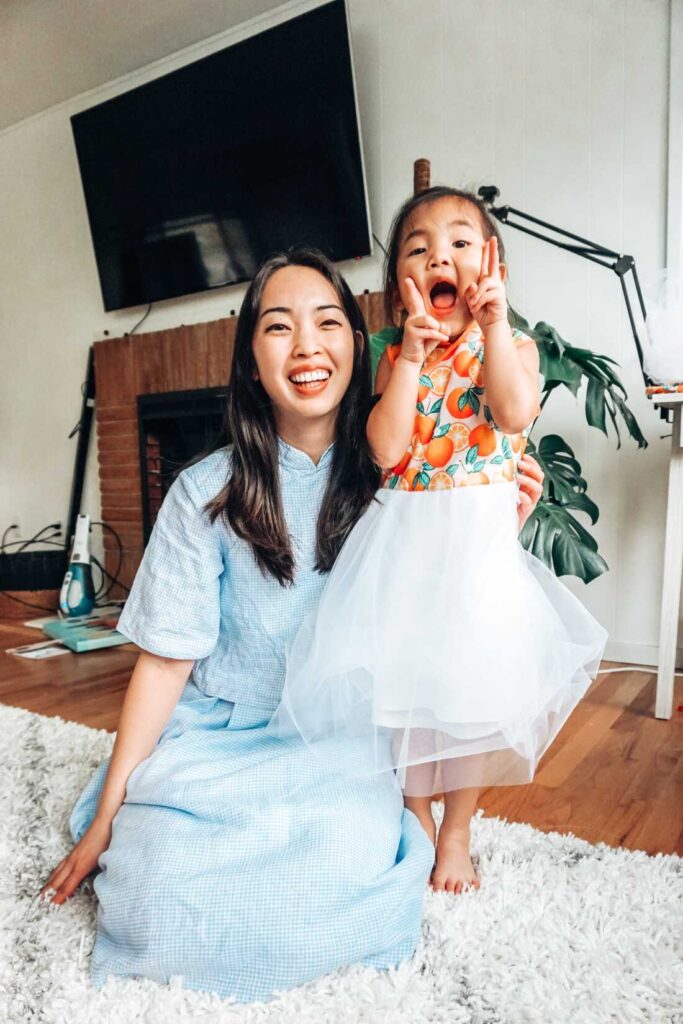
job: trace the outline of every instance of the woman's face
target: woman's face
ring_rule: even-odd
[[[334,424],[338,408],[351,380],[354,357],[353,331],[334,288],[318,271],[308,267],[290,266],[279,269],[271,275],[264,288],[252,343],[258,378],[272,402],[278,427],[286,422],[289,428],[327,419]]]

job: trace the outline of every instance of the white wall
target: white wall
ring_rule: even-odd
[[[412,162],[419,155],[431,158],[433,183],[467,184],[496,183],[503,201],[635,257],[643,279],[665,264],[669,0],[420,0],[349,0],[358,91],[373,229],[384,239],[393,212],[412,187]],[[106,330],[114,337],[133,326],[143,309],[104,314],[69,123],[70,115],[312,5],[304,1],[286,7],[52,109],[0,133],[0,340],[3,372],[0,381],[0,436],[2,440],[0,531],[19,514],[24,536],[66,514],[75,445],[65,439],[80,409],[79,391],[88,345]],[[511,300],[531,321],[548,320],[570,341],[617,358],[631,403],[651,444],[644,453],[628,440],[617,453],[614,442],[586,426],[582,409],[569,394],[552,396],[544,413],[541,431],[563,433],[581,462],[602,515],[595,532],[612,571],[586,588],[574,580],[569,583],[611,633],[611,655],[649,663],[656,661],[668,450],[664,426],[645,398],[617,278],[607,271],[504,228],[511,275]],[[243,287],[157,304],[143,326],[147,330],[217,318],[238,307]],[[379,287],[379,259],[344,266],[354,290]],[[99,513],[95,465],[91,458],[83,507]]]

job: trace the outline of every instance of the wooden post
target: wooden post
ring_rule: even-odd
[[[430,180],[431,174],[430,161],[425,158],[419,158],[414,163],[414,195],[415,195],[430,188]]]

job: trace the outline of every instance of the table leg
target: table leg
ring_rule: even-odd
[[[657,679],[655,717],[665,719],[671,718],[673,709],[673,689],[678,630],[681,581],[683,570],[683,452],[682,411],[679,405],[674,411],[672,445],[669,474],[663,582],[660,629],[658,675]]]

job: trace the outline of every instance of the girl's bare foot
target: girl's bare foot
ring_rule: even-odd
[[[470,856],[470,827],[447,827],[441,826],[436,847],[436,861],[431,878],[431,885],[434,891],[445,891],[459,894],[466,888],[478,889],[480,884]]]

